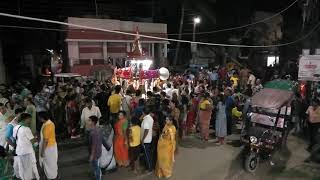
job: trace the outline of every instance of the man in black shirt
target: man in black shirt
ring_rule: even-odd
[[[109,117],[107,105],[107,101],[109,98],[110,94],[107,90],[106,86],[105,85],[101,85],[100,88],[100,92],[96,95],[95,100],[95,101],[101,112],[102,117],[100,118],[104,121],[102,122],[106,122],[108,117]]]

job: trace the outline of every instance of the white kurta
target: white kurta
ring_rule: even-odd
[[[20,179],[25,180],[37,179],[38,180],[40,179],[39,174],[37,168],[37,162],[31,141],[34,137],[33,136],[30,128],[29,127],[25,127],[20,125],[21,126],[15,126],[13,130],[13,137],[15,137],[17,145],[16,150],[17,155],[14,159],[14,160],[16,164],[14,164],[15,168],[15,170],[19,172],[14,174],[16,174],[16,176],[20,176]]]
[[[0,119],[0,146],[1,146],[5,147],[6,145],[6,137],[5,139],[6,129],[7,123],[5,121],[1,121]]]
[[[5,136],[6,132],[6,127],[8,124],[6,121],[6,120],[8,116],[6,115],[1,115],[0,113],[0,146],[1,146],[5,147],[6,145],[6,140]]]
[[[32,153],[30,154],[20,155],[16,158],[18,162],[19,175],[21,180],[30,180],[35,179],[40,180],[39,174],[37,168],[36,158],[34,153]]]
[[[20,179],[21,179],[20,175],[19,174],[19,163],[18,165],[19,160],[18,156],[14,156],[13,171],[14,169],[14,176]]]

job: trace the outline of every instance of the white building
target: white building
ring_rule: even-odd
[[[110,61],[112,65],[123,65],[127,56],[127,52],[131,51],[132,42],[133,42],[136,36],[125,35],[101,31],[91,30],[72,27],[68,27],[67,35],[65,40],[67,43],[70,72],[79,73],[83,75],[93,75],[94,72],[106,66]],[[67,20],[68,23],[98,28],[132,33],[136,33],[137,26],[139,30],[139,34],[167,38],[167,24],[134,22],[130,21],[124,21],[109,19],[74,18],[70,16]],[[167,41],[165,41],[141,37],[140,40],[142,48],[146,55],[154,60],[154,64],[160,66],[166,64],[167,52]]]

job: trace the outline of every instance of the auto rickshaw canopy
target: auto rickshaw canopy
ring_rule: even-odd
[[[293,91],[278,89],[264,88],[253,96],[252,99],[251,103],[253,107],[259,107],[269,109],[279,109],[284,106],[289,105],[294,96],[294,95]]]
[[[270,81],[264,84],[265,89],[266,88],[277,89],[290,91],[294,91],[297,86],[297,83],[293,81],[280,79],[275,79],[277,80]]]

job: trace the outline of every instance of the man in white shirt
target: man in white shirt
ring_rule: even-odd
[[[172,99],[173,89],[172,90],[172,85],[169,83],[167,83],[167,88],[165,90],[167,96],[171,99]]]
[[[194,80],[195,76],[189,71],[186,72],[187,76],[187,80],[188,79],[192,81]]]
[[[176,85],[175,83],[173,90],[172,88],[172,93],[171,98],[172,100],[172,96],[175,92],[178,97],[180,94],[178,87],[177,83]]]
[[[0,92],[0,103],[5,104],[8,102],[8,99],[4,97],[3,96]]]
[[[249,74],[248,83],[246,84],[250,84],[252,88],[255,87],[256,79],[256,78],[250,70]]]
[[[263,89],[263,84],[262,86],[261,81],[262,80],[258,79],[256,80],[256,84],[253,88],[253,92],[254,94],[258,92],[262,89]]]
[[[141,126],[141,134],[142,136],[141,143],[143,147],[145,160],[146,164],[146,168],[150,171],[152,171],[153,167],[153,162],[151,152],[152,133],[152,130],[154,121],[150,114],[150,112],[149,108],[144,108],[143,113],[143,120]]]
[[[18,168],[20,179],[25,180],[37,179],[38,180],[40,179],[39,174],[37,168],[37,162],[33,146],[37,146],[37,140],[33,135],[30,128],[28,127],[31,123],[32,117],[31,115],[26,113],[22,113],[20,117],[21,123],[13,128],[13,137],[15,138],[16,142],[16,154],[17,156],[15,160],[17,160]]]
[[[82,110],[81,117],[81,127],[82,131],[83,129],[87,130],[87,124],[89,120],[89,117],[94,116],[98,117],[99,120],[101,117],[101,113],[99,107],[95,106],[90,98],[87,98],[86,101],[86,107]],[[99,124],[98,122],[97,126]]]
[[[6,141],[5,134],[6,136],[6,131],[7,123],[8,125],[7,119],[10,115],[10,113],[7,109],[5,105],[5,104],[0,103],[0,146],[6,147]]]
[[[132,97],[130,96],[131,92],[130,90],[127,90],[125,96],[124,94],[121,100],[122,102],[121,101],[122,110],[126,112],[128,116],[129,115],[131,114],[131,110],[130,108]]]
[[[204,85],[204,81],[203,80],[199,80],[199,82],[197,86],[195,88],[195,92],[196,94],[200,94],[204,89],[203,90]]]

